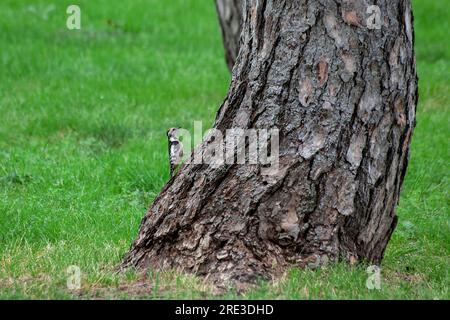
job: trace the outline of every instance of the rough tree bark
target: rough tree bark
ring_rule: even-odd
[[[222,32],[222,36],[225,52],[225,57],[227,65],[231,73],[239,52],[241,29],[242,31],[243,10],[242,12],[244,0],[215,0],[217,12],[219,19]]]
[[[155,200],[142,222],[138,236],[124,260],[123,267],[154,268],[176,268],[206,276],[218,284],[251,282],[260,277],[268,279],[290,266],[315,267],[342,259],[352,262],[365,261],[378,264],[382,259],[385,249],[397,222],[395,211],[407,166],[410,140],[415,123],[415,112],[417,100],[417,80],[414,54],[412,14],[410,0],[376,1],[381,10],[381,30],[367,28],[367,8],[373,1],[357,0],[285,0],[246,0],[241,51],[233,71],[230,90],[217,115],[214,126],[223,132],[231,127],[250,128],[280,128],[280,170],[273,176],[261,175],[261,165],[226,165],[216,168],[206,165],[185,164]],[[212,142],[206,139],[194,152],[201,152]]]

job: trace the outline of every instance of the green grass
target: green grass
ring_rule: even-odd
[[[142,287],[142,281],[136,273],[114,274],[114,270],[136,235],[139,223],[149,204],[168,179],[165,130],[172,126],[191,128],[194,120],[211,123],[228,87],[229,75],[224,62],[222,46],[213,3],[201,0],[77,1],[82,10],[82,31],[70,31],[65,28],[66,10],[71,1],[49,1],[1,0],[0,8],[0,299],[54,298],[61,299],[98,297],[103,298],[202,298],[214,296],[211,288],[200,279],[175,273],[150,273]],[[449,299],[450,230],[449,197],[449,159],[450,53],[449,38],[450,5],[447,0],[415,0],[417,58],[420,77],[420,101],[409,169],[398,210],[399,224],[388,247],[382,266],[381,290],[368,290],[365,285],[367,275],[363,267],[332,266],[319,270],[292,270],[278,282],[262,284],[242,297],[249,298],[315,299],[320,298]],[[75,294],[66,288],[66,268],[71,265],[80,266],[82,273],[82,291]],[[238,296],[230,291],[223,297],[232,299]]]

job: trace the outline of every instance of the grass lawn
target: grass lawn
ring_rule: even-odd
[[[66,8],[73,1],[39,0],[1,0],[0,5],[0,299],[59,298],[197,298],[214,297],[210,287],[197,278],[175,273],[149,273],[145,280],[135,273],[115,274],[114,270],[136,235],[140,221],[150,203],[168,179],[166,129],[173,126],[192,128],[194,119],[211,125],[217,109],[227,90],[229,75],[224,60],[219,28],[212,1],[190,0],[77,1],[82,11],[82,29],[70,31],[66,28]],[[315,299],[325,298],[410,299],[449,299],[450,231],[449,187],[450,77],[450,3],[446,0],[414,0],[416,31],[416,50],[420,80],[420,101],[409,169],[398,210],[399,224],[388,247],[381,271],[381,290],[369,290],[366,286],[367,274],[364,267],[351,267],[339,264],[316,271],[294,269],[274,283],[265,283],[241,297],[230,291],[224,298]],[[67,267],[77,265],[82,271],[82,290],[74,293],[67,289]]]

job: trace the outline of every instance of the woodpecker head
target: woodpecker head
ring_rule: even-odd
[[[178,140],[179,138],[178,134],[179,134],[178,130],[181,128],[169,128],[167,132],[167,136],[170,142],[171,141]]]

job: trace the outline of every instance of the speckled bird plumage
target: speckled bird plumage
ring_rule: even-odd
[[[172,178],[177,168],[181,162],[182,161],[183,153],[183,146],[180,140],[178,135],[179,133],[178,128],[171,128],[167,131],[168,143],[169,162],[170,170],[170,177]]]

